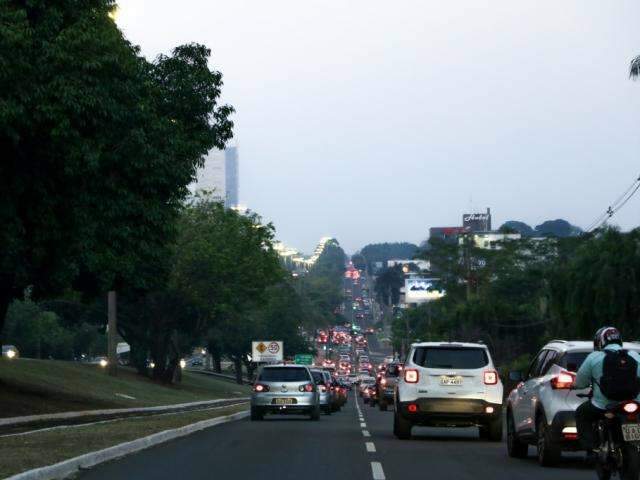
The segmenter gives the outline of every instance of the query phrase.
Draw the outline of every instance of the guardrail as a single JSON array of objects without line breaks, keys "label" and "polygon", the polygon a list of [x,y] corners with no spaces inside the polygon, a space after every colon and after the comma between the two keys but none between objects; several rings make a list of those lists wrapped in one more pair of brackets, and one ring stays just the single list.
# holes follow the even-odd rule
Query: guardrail
[{"label": "guardrail", "polygon": [[[199,369],[187,368],[186,370],[193,373],[198,373],[207,375],[215,377],[223,380],[227,380],[237,384],[236,376],[235,375],[219,373],[207,370]],[[248,378],[243,376],[242,380],[243,384],[248,385],[252,385],[253,381]]]}]

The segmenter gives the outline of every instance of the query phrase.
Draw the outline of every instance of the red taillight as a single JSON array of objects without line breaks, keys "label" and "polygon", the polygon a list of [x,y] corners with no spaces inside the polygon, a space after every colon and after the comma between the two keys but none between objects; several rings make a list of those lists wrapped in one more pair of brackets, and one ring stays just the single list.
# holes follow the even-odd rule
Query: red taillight
[{"label": "red taillight", "polygon": [[562,371],[551,379],[551,385],[553,389],[570,389],[574,382],[575,378],[575,374],[571,372],[566,371]]},{"label": "red taillight", "polygon": [[327,389],[325,385],[319,385],[320,392],[324,393],[325,391],[326,393]]},{"label": "red taillight", "polygon": [[387,384],[387,382],[385,378],[383,378],[380,380],[380,384],[383,386]]},{"label": "red taillight", "polygon": [[406,369],[404,373],[404,379],[406,383],[418,383],[419,379],[419,374],[417,370],[415,369]]},{"label": "red taillight", "polygon": [[490,370],[484,372],[484,383],[487,385],[496,385],[498,382],[498,375],[496,371]]},{"label": "red taillight", "polygon": [[418,407],[417,404],[409,404],[407,407],[408,412],[412,413],[416,413],[418,411]]},{"label": "red taillight", "polygon": [[314,391],[314,387],[313,384],[304,384],[306,385],[302,385],[299,387],[299,391],[309,393]]},{"label": "red taillight", "polygon": [[259,393],[261,392],[265,392],[269,391],[269,387],[265,385],[260,384],[256,384],[253,388],[254,391]]},{"label": "red taillight", "polygon": [[629,402],[629,403],[624,404],[622,408],[626,413],[631,414],[636,413],[638,410],[639,406],[637,403],[633,402]]}]

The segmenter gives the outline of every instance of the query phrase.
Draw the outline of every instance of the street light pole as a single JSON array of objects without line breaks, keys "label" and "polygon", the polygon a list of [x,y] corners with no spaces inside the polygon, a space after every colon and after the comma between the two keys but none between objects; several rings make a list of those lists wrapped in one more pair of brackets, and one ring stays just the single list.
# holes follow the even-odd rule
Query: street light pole
[{"label": "street light pole", "polygon": [[108,291],[108,333],[107,331],[108,338],[108,374],[112,376],[117,376],[117,297],[115,291]]}]

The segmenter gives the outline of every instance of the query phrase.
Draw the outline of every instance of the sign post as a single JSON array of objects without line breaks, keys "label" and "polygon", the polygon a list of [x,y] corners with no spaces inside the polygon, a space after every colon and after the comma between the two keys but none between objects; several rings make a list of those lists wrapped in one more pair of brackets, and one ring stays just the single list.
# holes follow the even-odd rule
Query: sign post
[{"label": "sign post", "polygon": [[312,365],[313,363],[313,356],[310,354],[296,354],[294,358],[294,363],[298,365]]},{"label": "sign post", "polygon": [[283,341],[265,340],[263,341],[252,341],[252,361],[258,363],[275,363],[283,361]]}]

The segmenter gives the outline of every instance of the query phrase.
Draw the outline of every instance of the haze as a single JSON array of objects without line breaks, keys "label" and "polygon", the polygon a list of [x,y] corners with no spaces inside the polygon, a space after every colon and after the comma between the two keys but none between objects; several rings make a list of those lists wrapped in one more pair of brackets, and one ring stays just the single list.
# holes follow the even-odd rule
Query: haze
[{"label": "haze", "polygon": [[[350,253],[371,242],[407,240],[418,243],[426,237],[430,226],[459,225],[462,213],[491,207],[496,226],[512,218],[535,224],[560,217],[585,228],[640,175],[638,124],[640,120],[640,83],[628,80],[628,62],[640,52],[639,1],[446,1],[222,0],[212,1],[122,0],[118,23],[129,39],[151,58],[185,42],[202,42],[213,50],[212,66],[224,73],[224,100],[235,107],[235,141],[240,149],[240,200],[276,225],[278,239],[308,252],[323,235],[335,236]],[[613,218],[624,229],[638,226],[639,194]]]}]

